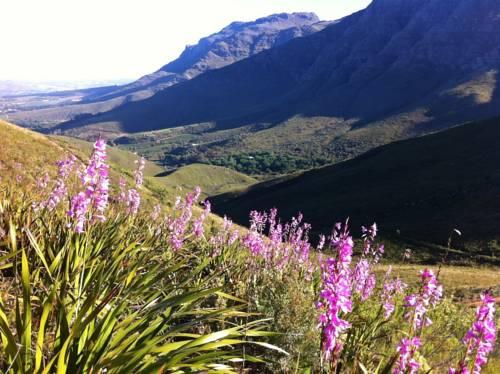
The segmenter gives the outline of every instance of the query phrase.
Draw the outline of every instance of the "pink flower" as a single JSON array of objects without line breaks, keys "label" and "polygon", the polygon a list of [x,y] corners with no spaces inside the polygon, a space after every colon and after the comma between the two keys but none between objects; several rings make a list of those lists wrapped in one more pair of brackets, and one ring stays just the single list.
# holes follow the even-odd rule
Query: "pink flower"
[{"label": "pink flower", "polygon": [[282,225],[277,218],[277,209],[272,209],[269,213],[253,211],[250,213],[251,223],[249,232],[243,239],[243,244],[250,252],[255,257],[263,259],[266,266],[281,270],[288,266],[292,266],[308,272],[311,267],[309,256],[311,246],[308,240],[308,233],[310,229],[310,225],[302,222],[302,215],[292,218],[292,222]]},{"label": "pink flower", "polygon": [[203,204],[205,208],[199,218],[195,220],[194,224],[194,228],[193,232],[196,237],[200,237],[203,236],[204,232],[203,224],[210,213],[211,209],[211,205],[209,201],[207,199]]},{"label": "pink flower", "polygon": [[222,230],[215,235],[210,238],[210,244],[214,246],[214,249],[212,254],[214,257],[220,255],[224,247],[228,247],[235,243],[239,237],[238,231],[233,229],[233,222],[225,216],[223,221]]},{"label": "pink flower", "polygon": [[375,222],[373,225],[367,228],[363,226],[362,227],[362,236],[365,240],[372,241],[374,240],[377,235],[378,231],[377,225]]},{"label": "pink flower", "polygon": [[73,171],[75,165],[76,159],[75,155],[71,155],[66,159],[57,161],[58,171],[58,176],[62,178],[62,179],[66,179],[70,176]]},{"label": "pink flower", "polygon": [[153,222],[157,221],[160,216],[161,212],[161,206],[160,204],[156,204],[154,207],[152,212],[151,213],[151,219]]},{"label": "pink flower", "polygon": [[179,197],[177,200],[174,209],[174,216],[167,218],[167,221],[169,233],[169,241],[174,250],[180,250],[185,240],[185,235],[188,225],[191,220],[193,214],[192,211],[194,205],[199,199],[201,192],[201,188],[196,187],[194,192],[188,193],[183,202]]},{"label": "pink flower", "polygon": [[[106,142],[102,139],[98,139],[94,145],[94,151],[91,157],[88,165],[84,171],[80,173],[80,177],[85,190],[84,194],[80,193],[72,199],[70,209],[68,215],[76,219],[75,227],[75,231],[81,233],[83,229],[83,224],[85,221],[82,216],[90,215],[91,221],[105,221],[105,211],[108,205],[109,195],[109,168],[106,162]],[[60,174],[66,175],[66,169],[60,166]],[[83,196],[85,196],[86,202],[83,201]],[[85,207],[86,211],[82,211]]]},{"label": "pink flower", "polygon": [[140,204],[141,198],[137,190],[135,189],[130,189],[128,190],[127,199],[127,209],[128,213],[132,215],[137,215]]},{"label": "pink flower", "polygon": [[[467,348],[465,358],[459,364],[460,373],[470,373],[469,368],[472,363],[472,373],[477,374],[481,372],[482,368],[488,361],[488,355],[495,349],[496,336],[497,332],[495,318],[495,299],[488,291],[481,295],[481,303],[476,310],[476,316],[472,326],[465,335],[464,342]],[[450,372],[456,373],[455,368],[450,368]]]},{"label": "pink flower", "polygon": [[252,255],[257,256],[267,256],[267,247],[263,233],[266,225],[267,217],[266,213],[261,213],[253,210],[250,214],[250,229],[247,235],[243,239],[243,245],[249,250]]},{"label": "pink flower", "polygon": [[408,310],[405,316],[412,324],[414,330],[420,329],[431,324],[433,322],[425,316],[431,306],[435,306],[442,297],[443,288],[442,288],[433,272],[427,268],[425,270],[421,271],[422,287],[419,294],[410,294],[405,299],[405,306]]},{"label": "pink flower", "polygon": [[321,251],[324,247],[326,240],[326,239],[325,235],[320,235],[319,240],[319,242],[317,248],[318,251]]},{"label": "pink flower", "polygon": [[143,183],[143,173],[145,166],[145,160],[142,156],[140,159],[140,160],[134,162],[137,164],[137,168],[134,174],[135,178],[136,189],[140,189],[142,187]]},{"label": "pink flower", "polygon": [[[66,181],[73,171],[76,160],[76,158],[74,155],[70,155],[67,159],[57,161],[56,164],[58,167],[58,176],[55,183],[54,187],[46,201],[42,202],[37,205],[35,204],[35,209],[45,209],[45,208],[49,211],[53,211],[62,200],[67,196],[67,192]],[[48,185],[48,174],[43,179],[39,181],[41,188],[47,183]]]},{"label": "pink flower", "polygon": [[128,195],[126,189],[126,184],[127,186],[126,180],[122,177],[120,177],[119,180],[118,184],[119,186],[119,194],[117,200],[122,203],[127,203],[128,201],[127,197]]},{"label": "pink flower", "polygon": [[375,222],[373,225],[367,228],[363,226],[362,228],[363,248],[363,257],[370,257],[372,262],[376,264],[380,261],[380,259],[384,253],[384,246],[382,245],[378,246],[378,248],[374,248],[373,244],[377,235],[378,231],[377,225]]},{"label": "pink flower", "polygon": [[68,213],[68,215],[74,219],[75,223],[75,233],[84,233],[84,226],[87,219],[87,213],[90,202],[85,193],[81,192],[73,197],[71,201],[71,207]]},{"label": "pink flower", "polygon": [[45,173],[41,178],[40,176],[36,178],[36,187],[40,190],[42,191],[46,189],[47,188],[50,181],[50,177],[48,173],[46,171]]},{"label": "pink flower", "polygon": [[337,225],[337,229],[333,233],[331,242],[333,247],[337,253],[337,257],[328,259],[322,263],[322,289],[320,293],[320,300],[316,305],[322,312],[319,318],[320,324],[323,328],[322,347],[324,355],[326,360],[336,360],[342,351],[343,344],[340,340],[340,335],[351,326],[347,320],[342,319],[342,315],[352,311],[351,291],[352,287],[352,282],[350,274],[350,265],[352,260],[353,242],[352,238],[348,235],[347,228],[341,233],[339,230],[340,226]]},{"label": "pink flower", "polygon": [[360,295],[362,300],[367,300],[372,294],[376,284],[376,279],[375,275],[371,270],[371,265],[367,259],[361,259],[356,265],[353,276],[353,283],[355,291]]},{"label": "pink flower", "polygon": [[394,279],[389,279],[392,269],[390,266],[386,274],[381,297],[382,301],[382,305],[384,310],[384,318],[387,319],[391,316],[395,309],[394,299],[397,294],[402,294],[406,288],[408,286],[398,278]]},{"label": "pink flower", "polygon": [[408,373],[412,374],[417,373],[420,366],[418,362],[414,358],[415,353],[421,345],[421,340],[417,337],[410,338],[412,339],[403,338],[397,347],[397,351],[399,354],[399,356],[392,374],[403,374]]}]

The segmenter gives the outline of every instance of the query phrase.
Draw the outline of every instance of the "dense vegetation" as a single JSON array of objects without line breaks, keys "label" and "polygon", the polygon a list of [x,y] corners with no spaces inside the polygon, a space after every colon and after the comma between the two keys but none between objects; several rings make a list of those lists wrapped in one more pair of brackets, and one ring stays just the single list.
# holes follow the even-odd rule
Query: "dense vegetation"
[{"label": "dense vegetation", "polygon": [[253,152],[251,153],[245,153],[235,154],[210,160],[209,162],[215,165],[231,168],[240,172],[247,174],[267,175],[274,174],[288,174],[300,170],[309,169],[325,165],[329,161],[322,159],[310,159],[299,157],[295,157],[291,155],[282,155],[270,152]]},{"label": "dense vegetation", "polygon": [[[252,212],[250,230],[239,229],[226,219],[220,224],[209,224],[210,203],[204,202],[198,210],[199,189],[177,200],[170,210],[141,200],[144,163],[139,161],[132,180],[122,179],[117,183],[106,162],[105,143],[98,141],[90,161],[83,163],[70,155],[58,162],[58,174],[27,169],[18,161],[3,163],[2,172],[7,178],[0,186],[0,367],[6,372],[171,372],[214,371],[237,372],[244,368],[259,372],[408,372],[471,368],[481,370],[494,349],[495,331],[494,301],[489,292],[484,292],[476,313],[444,297],[440,270],[422,269],[419,282],[407,284],[389,269],[381,273],[378,265],[385,249],[376,242],[377,226],[362,229],[362,239],[356,245],[346,225],[338,224],[330,237],[321,237],[317,248],[325,253],[317,258],[309,241],[310,226],[299,216],[287,224],[281,224],[275,210],[268,213]],[[495,357],[489,368],[499,368]]]},{"label": "dense vegetation", "polygon": [[297,172],[344,160],[373,147],[374,143],[351,142],[343,143],[336,139],[339,132],[345,131],[345,127],[333,121],[321,119],[295,118],[280,126],[263,126],[259,127],[249,126],[245,128],[216,131],[208,131],[214,127],[207,124],[188,126],[180,128],[133,134],[117,138],[112,142],[121,148],[144,155],[148,160],[153,160],[168,169],[172,169],[195,163],[214,164],[230,168],[246,174],[265,176]]}]

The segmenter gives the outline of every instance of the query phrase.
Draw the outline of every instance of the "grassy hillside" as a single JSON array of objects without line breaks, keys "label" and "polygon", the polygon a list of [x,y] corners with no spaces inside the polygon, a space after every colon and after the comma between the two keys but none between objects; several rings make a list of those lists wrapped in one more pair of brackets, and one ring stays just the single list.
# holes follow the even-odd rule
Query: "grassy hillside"
[{"label": "grassy hillside", "polygon": [[[139,157],[137,154],[114,147],[109,147],[108,154],[108,158],[109,162],[124,169],[130,169],[134,167],[134,163]],[[89,154],[93,148],[93,143],[73,138],[58,136],[51,137],[60,144],[64,144],[71,148],[77,148]],[[154,176],[161,173],[165,170],[154,163],[146,161],[144,172],[144,176]]]},{"label": "grassy hillside", "polygon": [[[57,136],[45,136],[0,120],[0,133],[2,137],[0,141],[0,177],[7,180],[15,181],[17,176],[23,174],[23,178],[35,179],[48,171],[54,175],[56,171],[56,161],[64,157],[65,153],[71,153],[75,155],[82,161],[87,160],[91,153],[93,145],[92,143],[72,138]],[[176,195],[182,195],[198,186],[202,189],[202,196],[205,197],[245,188],[258,182],[254,179],[230,169],[208,165],[191,165],[180,168],[173,172],[166,173],[162,167],[147,161],[144,172],[146,190],[145,195],[153,199],[155,203],[159,201],[168,206]],[[132,175],[138,155],[115,147],[108,147],[108,160],[112,169],[112,177],[117,180],[119,175],[125,176],[132,184]],[[218,217],[211,215],[210,221],[219,221]],[[17,183],[27,182],[21,180]]]},{"label": "grassy hillside", "polygon": [[[17,170],[23,170],[23,175],[26,171],[31,177],[40,176],[43,171],[55,171],[56,167],[55,162],[64,157],[66,153],[72,153],[83,162],[91,155],[93,143],[65,137],[48,137],[0,120],[0,133],[2,137],[0,141],[0,165],[3,165],[2,176],[14,177],[18,174]],[[113,173],[124,172],[129,175],[135,168],[135,161],[139,158],[135,154],[115,148],[109,146],[108,151],[109,161]],[[152,163],[146,161],[145,176],[153,176],[161,173],[164,169]]]},{"label": "grassy hillside", "polygon": [[[169,195],[178,194],[181,190],[185,191],[192,190],[197,186],[201,188],[204,196],[214,195],[245,188],[258,182],[256,179],[227,168],[202,164],[194,164],[185,166],[175,170],[167,172],[160,166],[152,162],[146,161],[144,175],[152,188],[156,188],[165,189]],[[118,167],[125,170],[129,170],[134,167],[134,161],[138,159],[138,154],[115,147],[109,147],[108,156],[109,162]],[[93,146],[92,143],[73,138],[58,136],[54,138],[58,143],[82,150],[90,154]]]},{"label": "grassy hillside", "polygon": [[[452,229],[457,228],[463,232],[462,240],[468,243],[467,248],[475,251],[480,249],[489,254],[498,249],[500,218],[500,148],[497,143],[500,138],[500,118],[466,125],[438,134],[400,142],[378,148],[352,160],[301,174],[294,178],[257,185],[240,194],[227,194],[214,199],[216,211],[221,214],[227,214],[239,222],[246,222],[249,211],[255,209],[268,209],[276,206],[284,217],[289,217],[299,211],[303,212],[307,221],[318,231],[328,232],[334,222],[350,217],[355,227],[377,221],[384,235],[445,245]],[[470,243],[482,241],[479,249]]]},{"label": "grassy hillside", "polygon": [[170,173],[166,173],[156,176],[153,180],[168,188],[174,189],[181,188],[185,190],[192,190],[195,186],[200,186],[204,194],[209,195],[214,195],[245,188],[257,182],[257,180],[253,178],[230,169],[216,166],[199,164],[194,164],[182,167]]},{"label": "grassy hillside", "polygon": [[21,128],[0,120],[0,176],[14,180],[17,175],[21,174],[19,171],[23,170],[23,174],[28,173],[26,175],[33,178],[47,168],[50,170],[55,170],[54,162],[61,158],[64,153],[68,148],[53,139],[44,136]]}]

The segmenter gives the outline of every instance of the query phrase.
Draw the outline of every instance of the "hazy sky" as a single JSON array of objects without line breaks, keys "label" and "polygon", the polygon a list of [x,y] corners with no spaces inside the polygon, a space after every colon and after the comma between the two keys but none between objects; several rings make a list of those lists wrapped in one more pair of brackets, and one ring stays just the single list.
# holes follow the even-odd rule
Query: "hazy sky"
[{"label": "hazy sky", "polygon": [[156,70],[179,55],[187,44],[194,44],[202,37],[217,31],[235,20],[246,21],[279,12],[308,11],[316,12],[321,19],[337,19],[367,6],[372,0],[179,0],[0,0],[0,13],[2,17],[0,24],[0,80],[73,80],[133,79]]}]

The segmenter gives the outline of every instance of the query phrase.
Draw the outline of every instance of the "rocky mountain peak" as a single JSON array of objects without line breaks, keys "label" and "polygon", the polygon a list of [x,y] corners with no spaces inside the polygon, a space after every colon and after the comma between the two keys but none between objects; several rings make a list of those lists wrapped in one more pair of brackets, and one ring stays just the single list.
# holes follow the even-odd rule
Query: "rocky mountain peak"
[{"label": "rocky mountain peak", "polygon": [[278,45],[285,43],[291,39],[318,31],[318,27],[311,27],[321,22],[315,13],[280,13],[264,17],[248,22],[234,22],[216,33],[202,39],[195,45],[187,47],[178,59],[164,66],[159,70],[179,74],[185,74],[191,78],[204,71],[225,66],[237,61]]}]

